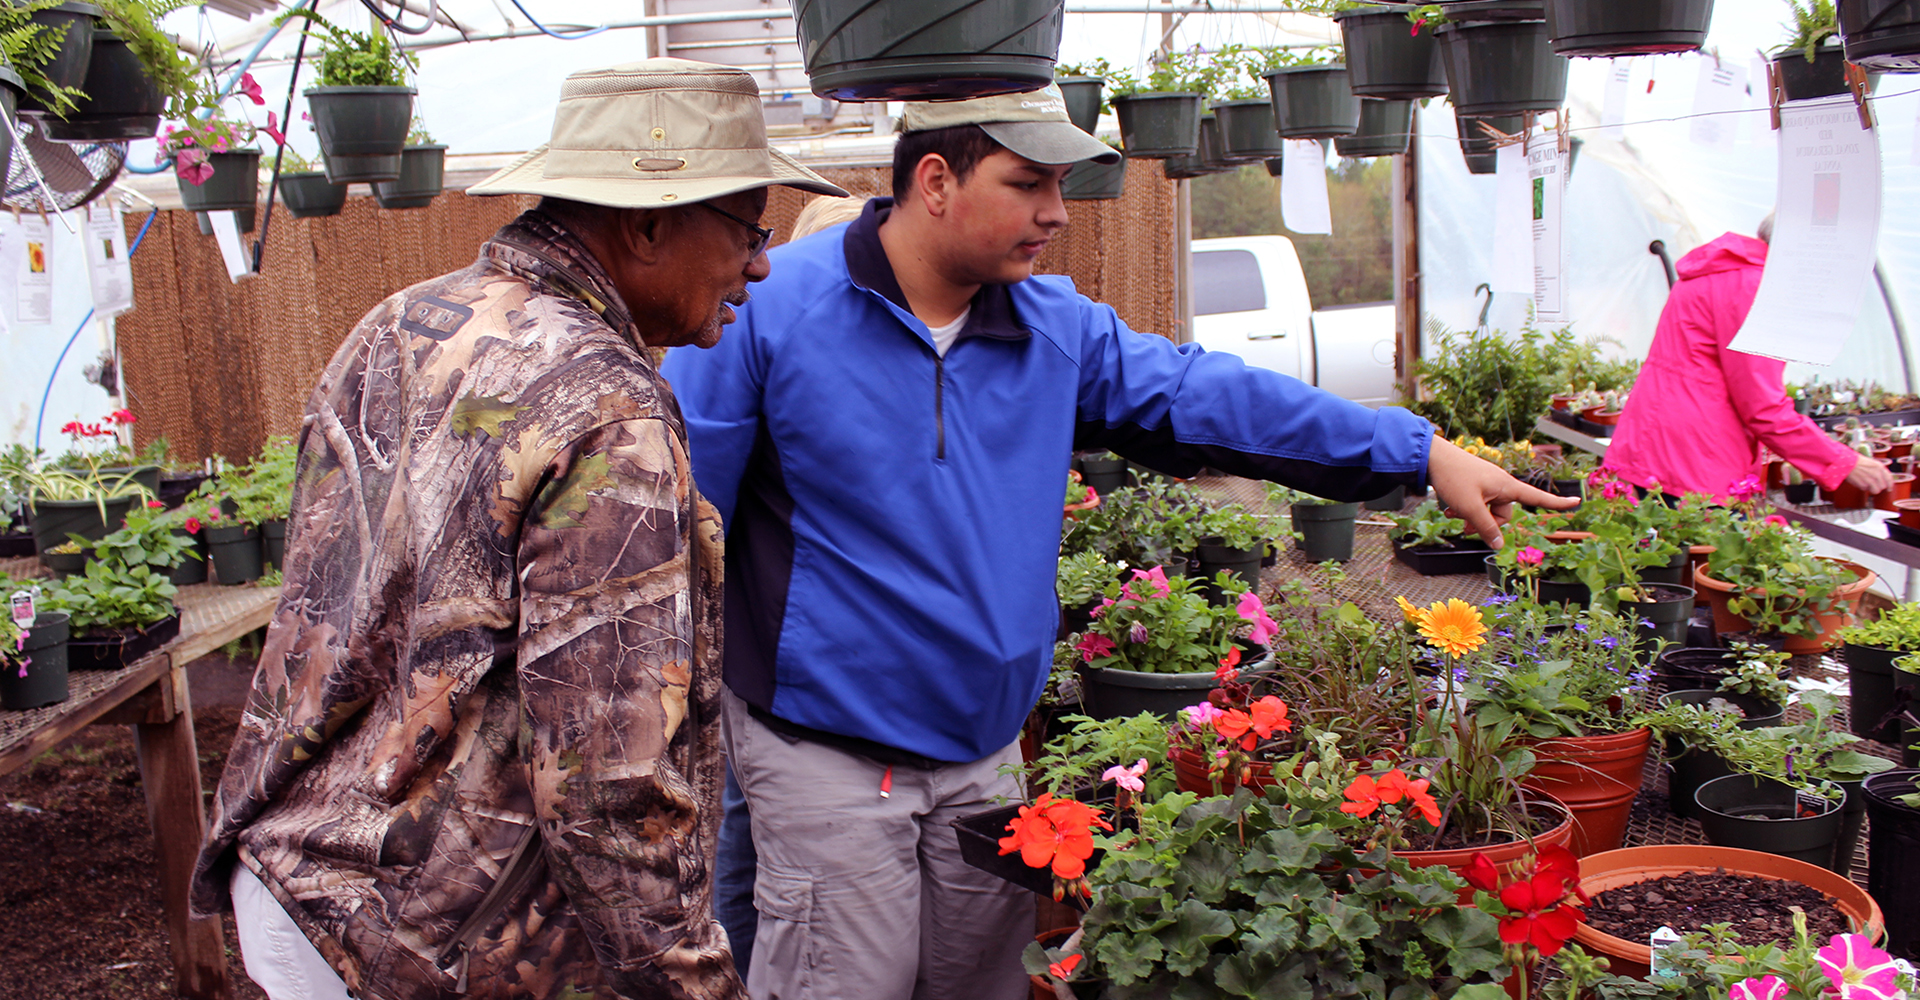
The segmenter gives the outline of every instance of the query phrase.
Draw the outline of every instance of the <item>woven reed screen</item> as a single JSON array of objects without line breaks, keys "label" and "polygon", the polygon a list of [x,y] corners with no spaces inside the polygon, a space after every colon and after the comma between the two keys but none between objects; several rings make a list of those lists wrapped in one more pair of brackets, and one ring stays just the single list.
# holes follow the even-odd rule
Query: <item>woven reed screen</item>
[{"label": "woven reed screen", "polygon": [[[116,321],[125,390],[137,415],[136,445],[143,447],[156,435],[166,435],[174,455],[195,462],[215,453],[239,460],[253,455],[266,435],[294,433],[317,377],[352,326],[387,294],[471,263],[481,242],[537,199],[519,196],[478,198],[450,191],[422,210],[380,210],[371,197],[352,197],[339,216],[298,221],[276,209],[260,275],[231,284],[214,239],[199,234],[194,216],[184,211],[163,212],[132,261],[138,308]],[[1112,305],[1136,329],[1162,333],[1173,328],[1175,189],[1155,163],[1135,161],[1129,167],[1125,197],[1111,202],[1069,202],[1070,224],[1039,259],[1038,271],[1070,275],[1084,294]],[[823,174],[857,196],[887,194],[891,172],[883,167],[822,170]],[[808,194],[775,187],[765,217],[783,242]]]}]

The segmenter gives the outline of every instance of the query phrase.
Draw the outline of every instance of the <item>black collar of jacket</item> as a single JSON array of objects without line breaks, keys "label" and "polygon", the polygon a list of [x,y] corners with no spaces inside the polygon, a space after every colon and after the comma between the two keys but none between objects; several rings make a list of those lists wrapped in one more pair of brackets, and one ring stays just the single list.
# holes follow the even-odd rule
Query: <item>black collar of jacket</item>
[{"label": "black collar of jacket", "polygon": [[[856,286],[884,297],[911,315],[912,310],[902,290],[879,237],[879,228],[890,213],[894,203],[891,197],[869,199],[861,214],[846,230],[843,245],[850,276]],[[956,341],[980,336],[1009,342],[1027,339],[1032,335],[1019,321],[1008,286],[997,284],[984,284],[971,300],[971,312]]]},{"label": "black collar of jacket", "polygon": [[630,314],[599,261],[583,243],[555,219],[531,208],[498,231],[483,247],[482,255],[589,307],[622,336],[643,348]]}]

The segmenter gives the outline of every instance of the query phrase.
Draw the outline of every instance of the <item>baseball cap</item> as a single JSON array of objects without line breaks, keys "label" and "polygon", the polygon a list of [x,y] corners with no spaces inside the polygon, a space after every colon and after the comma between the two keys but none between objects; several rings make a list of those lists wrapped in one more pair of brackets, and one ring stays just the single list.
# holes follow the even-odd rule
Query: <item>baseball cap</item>
[{"label": "baseball cap", "polygon": [[907,102],[901,118],[902,132],[917,132],[972,124],[980,126],[989,136],[1015,154],[1037,163],[1058,165],[1088,160],[1110,165],[1120,160],[1121,153],[1073,125],[1067,114],[1064,100],[1058,85],[1050,83],[1041,90],[952,102]]}]

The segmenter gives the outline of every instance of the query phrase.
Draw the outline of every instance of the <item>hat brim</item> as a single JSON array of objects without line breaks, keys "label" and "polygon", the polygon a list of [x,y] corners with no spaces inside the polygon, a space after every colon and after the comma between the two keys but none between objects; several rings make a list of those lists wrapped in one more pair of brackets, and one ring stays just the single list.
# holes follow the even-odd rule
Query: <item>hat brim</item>
[{"label": "hat brim", "polygon": [[545,176],[548,148],[544,144],[466,190],[468,194],[478,196],[525,194],[551,196],[616,208],[660,208],[723,197],[737,192],[778,185],[844,198],[850,194],[776,149],[769,149],[771,176],[721,176],[648,179],[604,178],[553,178]]},{"label": "hat brim", "polygon": [[1122,154],[1069,122],[1061,121],[1027,121],[1023,122],[993,122],[980,124],[980,128],[1007,149],[1033,162],[1052,165],[1075,163],[1090,160],[1106,165],[1117,163]]}]

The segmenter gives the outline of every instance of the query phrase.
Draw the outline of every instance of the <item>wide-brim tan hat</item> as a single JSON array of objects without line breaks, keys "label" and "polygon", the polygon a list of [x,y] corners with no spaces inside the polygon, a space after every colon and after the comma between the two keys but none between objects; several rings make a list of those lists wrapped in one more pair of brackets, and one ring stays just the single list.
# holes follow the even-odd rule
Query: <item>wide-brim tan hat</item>
[{"label": "wide-brim tan hat", "polygon": [[550,141],[467,190],[470,195],[536,194],[619,208],[658,208],[715,198],[778,184],[843,197],[847,192],[768,145],[759,91],[752,77],[742,69],[673,58],[659,58],[574,73],[564,81]]}]

